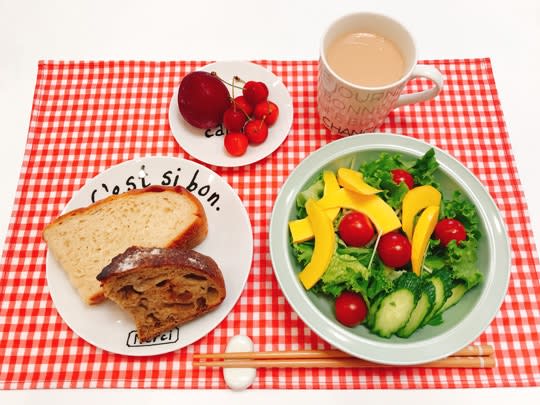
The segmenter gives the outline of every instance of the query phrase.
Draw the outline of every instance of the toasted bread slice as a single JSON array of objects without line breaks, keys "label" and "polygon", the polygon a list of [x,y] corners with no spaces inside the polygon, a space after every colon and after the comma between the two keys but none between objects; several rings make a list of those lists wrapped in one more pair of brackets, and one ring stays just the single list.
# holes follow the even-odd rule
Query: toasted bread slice
[{"label": "toasted bread slice", "polygon": [[183,187],[150,186],[142,189],[135,189],[121,194],[108,197],[89,206],[71,211],[57,218],[43,230],[43,236],[51,252],[69,277],[70,281],[86,304],[97,304],[104,300],[103,291],[96,277],[105,266],[117,255],[134,245],[145,247],[175,247],[192,248],[204,240],[208,231],[207,218],[203,207],[199,200]]},{"label": "toasted bread slice", "polygon": [[96,278],[102,282],[105,296],[115,302],[132,316],[135,322],[139,339],[143,341],[148,341],[173,328],[201,316],[215,308],[225,299],[226,291],[223,276],[218,266],[213,259],[196,251],[176,248],[148,248],[132,247],[113,259]]}]

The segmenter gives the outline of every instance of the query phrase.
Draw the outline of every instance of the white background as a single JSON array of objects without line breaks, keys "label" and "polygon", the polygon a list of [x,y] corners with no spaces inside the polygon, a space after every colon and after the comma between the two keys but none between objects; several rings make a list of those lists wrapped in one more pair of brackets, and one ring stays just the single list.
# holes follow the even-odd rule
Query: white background
[{"label": "white background", "polygon": [[[529,208],[537,246],[540,233],[540,185],[537,179],[540,141],[540,4],[537,0],[489,1],[456,0],[448,1],[373,1],[347,0],[333,1],[253,0],[249,1],[171,0],[146,1],[81,0],[19,1],[0,0],[0,172],[3,192],[0,198],[0,239],[5,239],[26,142],[38,61],[42,59],[69,60],[131,59],[142,60],[318,59],[320,35],[331,21],[348,12],[366,10],[383,12],[400,20],[410,29],[417,41],[420,59],[490,57],[507,126]],[[492,400],[517,402],[524,404],[540,403],[540,388],[524,389],[357,391],[262,391],[250,390],[240,393],[226,391],[184,391],[62,390],[50,391],[0,392],[0,404],[92,404],[96,402],[111,403],[129,399],[131,404],[171,401],[180,402],[187,401],[273,404],[277,402],[308,401],[312,404],[351,399],[361,402],[416,404],[425,402],[449,404],[461,401],[491,404]]]}]

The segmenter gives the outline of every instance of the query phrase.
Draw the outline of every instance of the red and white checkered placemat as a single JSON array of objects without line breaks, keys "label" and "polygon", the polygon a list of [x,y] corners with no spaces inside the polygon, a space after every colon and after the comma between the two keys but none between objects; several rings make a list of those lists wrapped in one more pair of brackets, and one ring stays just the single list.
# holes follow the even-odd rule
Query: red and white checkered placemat
[{"label": "red and white checkered placemat", "polygon": [[[253,338],[257,350],[330,348],[299,319],[286,301],[273,274],[269,255],[268,226],[274,199],[291,170],[309,153],[334,139],[321,127],[316,110],[317,63],[313,61],[257,61],[282,78],[293,98],[295,117],[289,136],[280,148],[266,159],[246,167],[234,168],[211,167],[235,189],[245,204],[252,222],[254,237],[254,259],[247,286],[233,310],[217,328],[193,345],[171,353],[153,357],[133,358],[108,353],[87,343],[72,332],[58,315],[49,295],[45,275],[46,246],[40,235],[44,226],[59,213],[70,198],[86,181],[112,165],[140,156],[163,155],[190,158],[175,141],[168,125],[168,108],[173,91],[185,74],[202,66],[204,62],[41,62],[39,67],[26,151],[2,260],[0,286],[0,389],[99,387],[154,388],[225,388],[220,369],[190,367],[193,353],[223,351],[231,336],[245,334]],[[506,130],[489,59],[425,61],[440,68],[446,79],[444,90],[434,101],[401,108],[393,112],[381,127],[381,131],[401,133],[427,141],[449,152],[474,172],[491,193],[501,210],[508,227],[512,250],[512,270],[509,291],[498,316],[475,343],[495,345],[498,365],[493,369],[431,369],[405,368],[365,370],[357,369],[260,369],[252,388],[298,388],[329,389],[362,388],[442,388],[531,386],[540,384],[540,319],[538,262],[524,198]],[[416,91],[427,84],[417,80],[408,86]]]}]

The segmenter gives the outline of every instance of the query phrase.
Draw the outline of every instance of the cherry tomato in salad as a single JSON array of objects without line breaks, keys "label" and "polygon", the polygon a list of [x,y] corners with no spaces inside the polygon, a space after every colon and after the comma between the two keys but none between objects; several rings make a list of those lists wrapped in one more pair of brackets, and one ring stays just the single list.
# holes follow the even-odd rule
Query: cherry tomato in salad
[{"label": "cherry tomato in salad", "polygon": [[466,230],[463,224],[458,220],[450,218],[446,218],[439,221],[435,227],[434,232],[435,238],[440,240],[441,244],[446,247],[454,239],[459,246],[461,241],[465,240],[467,236]]},{"label": "cherry tomato in salad", "polygon": [[336,319],[342,324],[349,327],[353,327],[363,322],[367,315],[367,306],[363,297],[359,294],[349,291],[343,291],[337,298],[335,302],[335,309]]},{"label": "cherry tomato in salad", "polygon": [[358,247],[364,246],[371,241],[375,233],[374,228],[369,218],[364,214],[356,211],[352,211],[343,216],[338,228],[338,232],[341,239],[349,246]]},{"label": "cherry tomato in salad", "polygon": [[396,231],[385,234],[381,237],[377,249],[377,251],[382,262],[386,265],[393,268],[400,268],[406,265],[410,261],[411,255],[411,245],[406,236]]},{"label": "cherry tomato in salad", "polygon": [[393,181],[398,185],[403,182],[404,182],[410,190],[414,187],[414,181],[413,177],[408,171],[401,169],[392,169],[391,172]]}]

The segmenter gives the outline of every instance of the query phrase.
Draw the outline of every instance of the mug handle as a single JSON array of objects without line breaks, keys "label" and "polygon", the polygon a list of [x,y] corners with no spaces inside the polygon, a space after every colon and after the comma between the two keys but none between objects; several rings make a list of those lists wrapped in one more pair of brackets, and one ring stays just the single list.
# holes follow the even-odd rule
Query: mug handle
[{"label": "mug handle", "polygon": [[419,92],[401,95],[397,101],[395,107],[399,107],[408,104],[429,100],[437,96],[441,90],[444,82],[443,75],[435,67],[427,65],[416,65],[409,79],[411,80],[417,77],[423,77],[430,80],[435,84],[432,88]]}]

